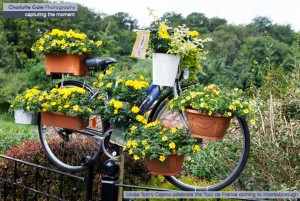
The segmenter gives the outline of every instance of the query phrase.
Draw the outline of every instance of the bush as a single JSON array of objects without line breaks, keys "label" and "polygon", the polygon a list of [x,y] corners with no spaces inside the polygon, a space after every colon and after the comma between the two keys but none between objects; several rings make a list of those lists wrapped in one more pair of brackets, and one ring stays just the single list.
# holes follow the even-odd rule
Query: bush
[{"label": "bush", "polygon": [[[13,147],[6,152],[5,155],[31,163],[54,169],[58,169],[47,157],[39,141],[24,141],[21,145]],[[139,161],[135,161],[130,157],[126,156],[125,159],[124,184],[129,184],[133,185],[142,181],[149,181],[151,177],[145,165]],[[59,194],[60,180],[60,176],[56,174],[43,170],[39,171],[40,176],[38,182],[38,187],[40,191],[47,192],[47,180],[51,178],[50,194],[58,196]],[[77,200],[84,200],[85,196],[85,187],[83,182],[75,182],[75,180],[64,177],[63,180],[63,199],[70,200],[72,196],[72,189],[75,185],[77,188]],[[104,154],[95,165],[94,169],[93,199],[101,197],[101,182],[103,170],[102,167],[103,163],[108,159]],[[23,174],[26,170],[29,174],[27,182],[30,187],[35,188],[35,179],[34,175],[36,171],[34,167],[19,165],[18,168],[18,176],[17,181],[22,183],[24,179]],[[0,158],[0,175],[3,175],[3,168],[6,164],[8,167],[8,171],[9,179],[13,179],[13,171],[14,163]],[[86,172],[79,172],[74,175],[81,176],[86,176]],[[18,196],[23,196],[22,189],[18,189]],[[29,200],[33,199],[35,194],[31,193],[28,198]],[[12,193],[12,188],[10,188],[10,193]],[[69,153],[71,155],[75,153]]]},{"label": "bush", "polygon": [[300,94],[299,87],[299,69],[295,69],[293,74],[284,74],[273,68],[264,79],[263,87],[253,90],[255,97],[259,107],[259,119],[256,126],[250,129],[252,139],[250,158],[240,183],[242,189],[253,190],[268,190],[272,191],[285,190],[295,190],[299,189],[300,183],[300,164],[299,155],[300,139],[299,98]]}]

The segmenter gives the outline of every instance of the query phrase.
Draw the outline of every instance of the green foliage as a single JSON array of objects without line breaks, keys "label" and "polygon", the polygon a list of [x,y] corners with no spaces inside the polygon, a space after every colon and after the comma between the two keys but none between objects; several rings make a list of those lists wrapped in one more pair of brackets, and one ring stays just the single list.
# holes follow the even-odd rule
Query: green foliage
[{"label": "green foliage", "polygon": [[37,128],[36,126],[29,125],[15,124],[14,121],[13,117],[9,114],[4,114],[0,115],[0,154],[5,154],[3,153],[9,149],[9,148],[19,144],[25,140],[29,140],[38,139]]},{"label": "green foliage", "polygon": [[88,54],[90,55],[99,54],[100,50],[100,46],[102,45],[102,41],[98,41],[90,40],[85,33],[78,33],[74,32],[71,28],[69,31],[64,31],[57,29],[53,29],[50,33],[46,33],[38,40],[34,44],[31,49],[34,52],[41,52],[45,54],[78,54],[76,55]]},{"label": "green foliage", "polygon": [[299,187],[300,175],[299,147],[300,145],[300,124],[299,113],[300,103],[299,99],[300,95],[299,89],[300,85],[299,80],[299,65],[296,66],[292,74],[283,73],[280,69],[276,68],[271,61],[271,66],[263,80],[263,85],[259,88],[251,88],[250,94],[255,94],[255,98],[259,105],[259,112],[260,116],[258,121],[258,125],[251,130],[252,136],[252,140],[250,158],[245,171],[244,175],[241,179],[242,188],[249,190],[295,190]]},{"label": "green foliage", "polygon": [[41,106],[38,100],[40,98],[40,94],[41,92],[36,88],[32,88],[34,89],[29,89],[24,92],[24,94],[18,95],[14,98],[11,104],[10,109],[13,110],[22,110],[26,111],[30,113],[38,113],[40,110]]},{"label": "green foliage", "polygon": [[169,103],[169,108],[175,110],[184,110],[185,108],[194,110],[210,115],[218,115],[228,117],[235,116],[245,118],[249,120],[251,124],[255,124],[255,117],[256,113],[255,106],[253,100],[247,98],[243,92],[237,88],[233,90],[228,91],[221,88],[213,84],[206,86],[198,84],[197,85],[193,85],[187,88],[178,96],[172,99]]},{"label": "green foliage", "polygon": [[158,160],[164,162],[168,156],[174,154],[181,155],[193,152],[196,152],[200,150],[200,147],[194,139],[190,137],[190,135],[185,129],[181,128],[171,128],[157,121],[146,124],[141,124],[133,125],[130,129],[130,134],[126,137],[128,141],[126,146],[123,150],[133,156],[135,160],[147,158]]}]

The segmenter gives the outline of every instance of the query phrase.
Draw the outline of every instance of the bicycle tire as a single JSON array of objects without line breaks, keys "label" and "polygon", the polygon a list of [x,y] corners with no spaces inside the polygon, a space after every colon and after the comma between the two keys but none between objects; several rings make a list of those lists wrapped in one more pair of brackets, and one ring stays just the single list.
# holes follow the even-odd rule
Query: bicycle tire
[{"label": "bicycle tire", "polygon": [[[40,114],[38,122],[39,137],[44,150],[49,159],[56,165],[60,168],[66,171],[73,172],[77,172],[85,170],[88,167],[81,163],[81,161],[84,157],[89,156],[91,157],[93,161],[97,161],[103,153],[102,146],[102,141],[90,138],[75,131],[71,131],[67,129],[56,127],[43,125],[43,124]],[[56,84],[49,89],[50,90],[56,86],[60,87],[62,85],[65,87],[75,87],[84,88],[91,96],[95,94],[90,86],[78,81],[67,80]],[[97,117],[97,121],[101,122],[99,128],[103,133],[109,126],[106,121],[101,121],[100,117]]]},{"label": "bicycle tire", "polygon": [[[250,136],[248,126],[245,120],[236,116],[232,120],[229,128],[223,140],[214,141],[216,140],[207,141],[203,140],[202,145],[202,150],[196,154],[186,155],[182,170],[178,175],[172,176],[165,176],[166,180],[182,190],[189,191],[217,191],[225,188],[234,182],[242,172],[248,160],[250,149]],[[153,115],[152,121],[167,121],[174,126],[184,125],[181,118],[178,116],[183,114],[178,111],[176,112],[168,110],[167,105],[167,99],[174,97],[171,93],[166,100],[160,101],[159,105]],[[217,146],[222,149],[218,151]],[[235,162],[233,165],[232,163],[233,158]],[[240,148],[236,146],[240,144]],[[238,131],[239,135],[236,135]]]}]

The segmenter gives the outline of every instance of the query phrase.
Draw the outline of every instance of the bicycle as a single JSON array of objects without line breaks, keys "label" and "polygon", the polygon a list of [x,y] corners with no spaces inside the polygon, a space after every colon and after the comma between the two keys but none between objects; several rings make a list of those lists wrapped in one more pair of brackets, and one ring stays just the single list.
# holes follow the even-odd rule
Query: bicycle
[{"label": "bicycle", "polygon": [[[216,141],[207,141],[203,139],[199,139],[199,145],[204,149],[196,154],[191,154],[185,157],[185,161],[180,174],[175,176],[164,176],[167,180],[177,187],[183,190],[194,191],[216,191],[224,188],[236,180],[243,170],[248,159],[250,148],[250,136],[248,127],[246,121],[239,117],[233,117],[224,139]],[[47,155],[51,161],[63,169],[68,171],[75,172],[84,170],[86,167],[80,164],[80,160],[86,156],[90,156],[96,162],[103,153],[114,159],[120,157],[122,153],[121,147],[110,142],[110,136],[112,132],[109,122],[101,120],[98,116],[98,122],[102,125],[98,128],[88,127],[82,130],[73,130],[43,125],[41,117],[39,117],[39,136],[43,147]],[[178,74],[173,87],[162,87],[151,84],[147,90],[146,97],[139,107],[142,115],[148,111],[151,106],[151,111],[147,122],[158,120],[162,122],[166,121],[174,126],[184,125],[188,130],[188,124],[182,111],[170,111],[167,106],[167,101],[176,96],[189,85],[180,82],[181,78],[186,76],[186,70]],[[100,70],[105,72],[109,65],[118,62],[113,58],[88,57],[84,61],[85,65],[92,70]],[[81,81],[67,80],[62,79],[61,81],[50,88],[59,87],[78,87],[83,88],[88,91],[92,99],[97,94],[97,90]],[[188,182],[194,178],[196,178],[192,183]],[[204,182],[199,182],[202,178]],[[205,182],[209,179],[209,183]]]}]

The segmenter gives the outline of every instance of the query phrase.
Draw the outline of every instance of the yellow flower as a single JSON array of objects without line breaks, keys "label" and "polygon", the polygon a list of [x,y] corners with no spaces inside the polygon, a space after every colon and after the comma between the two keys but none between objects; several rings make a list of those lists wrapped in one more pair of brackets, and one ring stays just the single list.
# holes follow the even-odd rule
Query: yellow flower
[{"label": "yellow flower", "polygon": [[133,154],[133,149],[130,149],[129,152],[130,155]]},{"label": "yellow flower", "polygon": [[169,145],[170,149],[175,149],[176,145],[174,142],[171,142]]},{"label": "yellow flower", "polygon": [[118,101],[114,101],[114,103],[113,104],[115,109],[121,109],[123,106],[122,102]]},{"label": "yellow flower", "polygon": [[145,147],[145,150],[150,150],[150,146],[149,145]]},{"label": "yellow flower", "polygon": [[140,159],[138,155],[134,155],[134,160],[139,160]]},{"label": "yellow flower", "polygon": [[132,107],[131,111],[135,114],[137,114],[140,110],[137,106],[133,106],[135,107]]},{"label": "yellow flower", "polygon": [[200,146],[198,145],[196,145],[192,148],[193,152],[199,151],[200,150]]},{"label": "yellow flower", "polygon": [[79,111],[79,107],[80,106],[76,105],[74,107],[73,105],[73,109],[75,112]]},{"label": "yellow flower", "polygon": [[165,156],[160,156],[159,160],[162,162],[165,161]]},{"label": "yellow flower", "polygon": [[87,48],[84,47],[83,49],[82,47],[82,51],[85,52],[87,51]]},{"label": "yellow flower", "polygon": [[176,128],[172,128],[171,131],[172,135],[173,134],[178,130]]},{"label": "yellow flower", "polygon": [[118,114],[118,110],[116,108],[114,111],[114,114]]},{"label": "yellow flower", "polygon": [[112,87],[112,83],[108,83],[106,86],[106,87],[111,88]]},{"label": "yellow flower", "polygon": [[250,122],[252,125],[256,125],[254,124],[256,123],[254,119],[251,119]]},{"label": "yellow flower", "polygon": [[189,36],[194,37],[198,37],[199,36],[199,32],[195,31],[190,31],[188,34]]},{"label": "yellow flower", "polygon": [[50,106],[54,106],[58,103],[54,102],[49,103],[52,105]]},{"label": "yellow flower", "polygon": [[167,136],[163,136],[162,139],[163,142],[168,140],[168,137]]},{"label": "yellow flower", "polygon": [[250,110],[246,109],[243,111],[245,114],[249,113],[249,111]]}]

